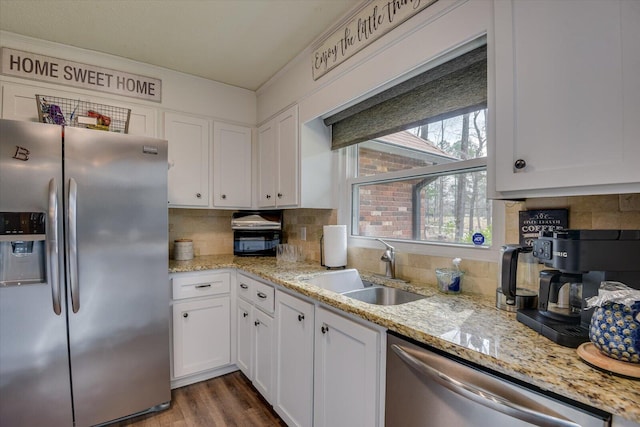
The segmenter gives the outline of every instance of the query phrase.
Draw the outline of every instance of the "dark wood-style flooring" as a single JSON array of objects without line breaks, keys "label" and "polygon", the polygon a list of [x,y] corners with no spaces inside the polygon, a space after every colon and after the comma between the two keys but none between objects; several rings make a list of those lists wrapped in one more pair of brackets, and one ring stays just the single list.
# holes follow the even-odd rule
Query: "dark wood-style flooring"
[{"label": "dark wood-style flooring", "polygon": [[235,426],[239,427],[286,426],[268,403],[261,397],[248,380],[241,372],[237,371],[220,377],[172,390],[172,400],[170,409],[157,413],[138,417],[114,424],[110,426],[119,427],[131,426],[140,427],[163,427],[167,426],[186,427],[218,427]]}]

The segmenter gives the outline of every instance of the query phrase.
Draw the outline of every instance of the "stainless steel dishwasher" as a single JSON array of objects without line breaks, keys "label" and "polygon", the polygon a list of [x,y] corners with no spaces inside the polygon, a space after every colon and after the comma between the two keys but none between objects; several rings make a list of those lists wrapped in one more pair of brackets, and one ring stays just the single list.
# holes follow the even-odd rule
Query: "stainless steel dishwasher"
[{"label": "stainless steel dishwasher", "polygon": [[580,426],[585,427],[610,426],[611,420],[610,414],[591,408],[584,407],[575,402],[561,401],[541,394],[486,372],[438,354],[422,345],[389,333],[387,339],[387,359],[385,423],[386,427],[412,427],[445,426],[449,427],[542,426]]}]

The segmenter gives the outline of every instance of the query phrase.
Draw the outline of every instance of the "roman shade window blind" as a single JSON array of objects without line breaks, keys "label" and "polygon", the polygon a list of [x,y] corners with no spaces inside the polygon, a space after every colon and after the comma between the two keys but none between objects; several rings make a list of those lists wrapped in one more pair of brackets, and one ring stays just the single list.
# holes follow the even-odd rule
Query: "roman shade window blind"
[{"label": "roman shade window blind", "polygon": [[484,45],[435,67],[325,119],[324,123],[328,126],[332,126],[332,150],[338,149],[403,130],[461,115],[465,113],[485,108],[487,104],[487,49]]}]

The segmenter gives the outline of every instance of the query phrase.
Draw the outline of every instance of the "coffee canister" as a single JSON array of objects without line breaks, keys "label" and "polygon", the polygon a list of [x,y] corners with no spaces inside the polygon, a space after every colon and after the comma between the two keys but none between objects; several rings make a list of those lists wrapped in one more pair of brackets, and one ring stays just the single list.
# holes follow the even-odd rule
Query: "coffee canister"
[{"label": "coffee canister", "polygon": [[190,239],[178,239],[174,241],[174,260],[189,260],[193,259],[193,241]]}]

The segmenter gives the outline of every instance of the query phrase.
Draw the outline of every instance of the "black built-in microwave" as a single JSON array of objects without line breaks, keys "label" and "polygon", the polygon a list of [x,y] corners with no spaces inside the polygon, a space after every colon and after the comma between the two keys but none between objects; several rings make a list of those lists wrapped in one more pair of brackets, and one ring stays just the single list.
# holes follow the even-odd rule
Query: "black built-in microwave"
[{"label": "black built-in microwave", "polygon": [[233,213],[232,220],[232,228],[234,232],[234,255],[239,256],[276,256],[276,249],[278,245],[283,242],[282,235],[282,211],[242,211]]}]

